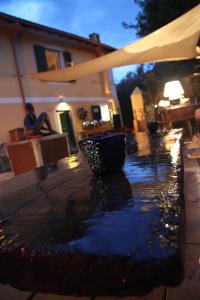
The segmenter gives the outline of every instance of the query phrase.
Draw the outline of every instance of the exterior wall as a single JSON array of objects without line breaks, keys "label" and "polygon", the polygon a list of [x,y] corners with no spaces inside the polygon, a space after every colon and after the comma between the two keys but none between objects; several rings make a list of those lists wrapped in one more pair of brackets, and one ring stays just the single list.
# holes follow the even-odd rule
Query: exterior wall
[{"label": "exterior wall", "polygon": [[[105,90],[101,74],[95,74],[79,80],[74,83],[53,83],[36,80],[28,78],[27,74],[33,73],[37,72],[37,67],[33,45],[39,45],[53,49],[65,50],[71,52],[73,62],[76,64],[95,58],[97,54],[80,49],[57,45],[50,40],[38,38],[30,34],[19,33],[14,39],[15,48],[19,65],[20,71],[25,97],[27,102],[33,102],[36,110],[36,115],[45,110],[49,114],[53,127],[58,131],[58,121],[56,117],[56,111],[59,101],[59,96],[63,96],[72,113],[74,127],[76,136],[81,131],[82,127],[81,122],[78,118],[76,112],[78,107],[83,107],[89,112],[88,119],[91,119],[91,106],[96,105],[102,101],[109,104],[108,99],[114,99],[115,106],[118,105],[116,96],[113,91],[113,87],[109,88],[112,92],[109,95]],[[18,127],[23,127],[23,122],[24,114],[21,97],[16,74],[16,70],[11,45],[11,33],[5,30],[1,30],[0,35],[0,125],[0,142],[5,142],[9,140],[8,131]],[[113,83],[109,74],[109,85]]]},{"label": "exterior wall", "polygon": [[9,135],[8,131],[15,128],[23,127],[24,110],[21,104],[0,104],[0,144],[5,142],[9,141]]},{"label": "exterior wall", "polygon": [[[86,97],[91,97],[104,96],[104,93],[100,76],[99,74],[94,74],[96,75],[89,76],[74,83],[55,83],[45,82],[24,77],[22,79],[24,89],[26,97],[49,97],[47,96],[58,97],[62,94],[67,97],[73,97],[77,96]],[[29,36],[24,36],[16,38],[15,42],[15,46],[21,74],[28,74],[37,72],[37,68],[33,45],[41,45],[48,48],[71,51],[73,62],[76,64],[95,58],[95,54],[67,47],[62,47],[46,42],[45,43],[40,40],[34,40]],[[1,97],[13,97],[19,96],[19,91],[17,81],[12,75],[16,73],[14,63],[9,34],[3,33],[1,31],[0,37],[1,45],[0,66],[1,78],[0,83]]]},{"label": "exterior wall", "polygon": [[[84,107],[88,112],[87,120],[92,120],[91,106],[94,105],[109,104],[109,102],[105,100],[100,102],[94,101],[87,102],[87,100],[80,102],[66,102],[65,108],[60,107],[58,102],[44,103],[37,103],[36,97],[33,101],[36,114],[37,115],[44,111],[48,113],[52,126],[56,131],[60,131],[58,119],[56,113],[58,111],[70,110],[72,114],[72,121],[75,133],[77,139],[79,138],[79,134],[82,130],[82,121],[78,118],[77,113],[77,108]],[[2,104],[0,102],[0,123],[4,125],[0,127],[0,144],[9,141],[9,133],[8,131],[12,129],[17,128],[23,127],[24,111],[22,106],[20,103]]]},{"label": "exterior wall", "polygon": [[20,96],[18,84],[16,76],[15,77],[16,72],[11,45],[10,40],[8,33],[4,32],[1,29],[0,34],[0,97],[2,98],[11,97],[15,97]]},{"label": "exterior wall", "polygon": [[104,101],[100,102],[93,101],[87,102],[87,100],[83,101],[85,102],[71,102],[67,101],[65,104],[65,108],[60,107],[59,103],[56,102],[52,103],[35,103],[34,105],[36,113],[36,115],[40,114],[41,112],[46,111],[48,114],[53,127],[55,130],[59,131],[59,127],[58,123],[59,123],[56,117],[56,112],[61,111],[70,110],[72,115],[72,120],[75,133],[75,134],[78,139],[79,133],[83,130],[82,127],[82,121],[78,118],[77,113],[77,109],[81,107],[85,107],[83,108],[88,111],[87,120],[92,120],[92,117],[91,106],[94,105],[108,104],[108,101]]}]

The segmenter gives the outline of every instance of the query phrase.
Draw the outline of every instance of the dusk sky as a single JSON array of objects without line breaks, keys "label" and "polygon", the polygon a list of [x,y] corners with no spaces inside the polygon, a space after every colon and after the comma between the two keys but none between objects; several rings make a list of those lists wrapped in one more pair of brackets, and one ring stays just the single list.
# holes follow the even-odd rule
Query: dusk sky
[{"label": "dusk sky", "polygon": [[[130,22],[134,22],[136,16],[138,11],[138,8],[134,2],[134,0],[81,0],[0,0],[0,11],[12,15],[52,27],[60,29],[86,37],[92,32],[96,32],[100,34],[102,42],[115,47],[118,48],[122,47],[133,42],[136,38],[134,30],[130,29],[127,30],[122,27],[122,21]],[[129,71],[134,71],[135,67],[133,66],[125,66],[127,67],[113,69],[116,83]]]}]

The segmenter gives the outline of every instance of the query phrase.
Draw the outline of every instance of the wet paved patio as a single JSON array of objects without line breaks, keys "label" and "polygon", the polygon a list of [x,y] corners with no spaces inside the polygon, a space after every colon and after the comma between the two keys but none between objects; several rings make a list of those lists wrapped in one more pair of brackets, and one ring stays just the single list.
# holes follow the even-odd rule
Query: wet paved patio
[{"label": "wet paved patio", "polygon": [[[189,160],[185,159],[185,189],[186,211],[186,236],[185,245],[181,246],[186,249],[185,264],[185,278],[179,287],[173,288],[166,286],[162,286],[155,289],[145,296],[141,297],[128,297],[134,299],[198,299],[200,298],[200,292],[198,287],[200,276],[200,265],[199,265],[200,249],[200,192],[198,188],[200,181],[200,172],[199,166],[196,160]],[[20,208],[26,205],[27,201],[30,201],[30,192],[34,199],[40,199],[42,191],[43,199],[46,194],[44,201],[49,199],[51,203],[47,203],[45,210],[48,211],[58,194],[58,193],[63,193],[63,183],[70,182],[69,178],[63,180],[64,169],[49,177],[47,181],[40,185],[29,186],[17,191],[17,199],[12,198],[10,193],[6,195],[6,189],[4,185],[4,197],[2,197],[1,206],[2,217],[8,214],[12,215],[16,215],[16,212],[12,209],[8,202],[13,201],[14,205],[11,206]],[[2,285],[0,287],[0,299],[4,300],[5,299],[49,299],[56,300],[76,298],[65,296],[61,296],[49,294],[22,292],[11,287]],[[132,197],[131,193],[138,194],[138,189],[145,191],[146,185],[141,185],[140,180],[136,181],[132,181],[134,189],[126,188],[125,192],[128,200]],[[147,208],[147,212],[152,211],[152,203],[145,205],[136,201],[135,210],[143,211]],[[80,174],[80,170],[76,160],[72,159],[71,163],[72,169]],[[162,168],[154,168],[153,170],[157,177],[162,175]],[[129,172],[130,171],[125,168],[126,175],[130,183],[133,172]],[[79,212],[85,212],[85,204],[83,203],[77,207]],[[123,186],[127,186],[127,178],[120,178],[123,182]],[[35,214],[38,212],[38,207],[36,204],[35,211],[31,209],[30,213]],[[67,208],[69,213],[73,212],[73,205]],[[120,198],[118,203],[112,203],[112,205],[116,205],[119,207],[121,199]],[[141,239],[138,235],[138,245],[140,245]],[[96,181],[95,183],[93,191],[95,194]],[[43,206],[42,213],[46,213]],[[87,189],[83,192],[87,195]],[[145,172],[149,172],[148,167]],[[102,299],[104,298],[98,297],[96,299]],[[119,188],[116,192],[120,193]],[[86,175],[84,171],[82,176]],[[21,215],[22,219],[23,224],[23,215]],[[99,187],[102,187],[101,182]],[[148,179],[146,183],[148,185]],[[108,185],[106,189],[109,189]],[[30,214],[29,217],[32,218]]]}]

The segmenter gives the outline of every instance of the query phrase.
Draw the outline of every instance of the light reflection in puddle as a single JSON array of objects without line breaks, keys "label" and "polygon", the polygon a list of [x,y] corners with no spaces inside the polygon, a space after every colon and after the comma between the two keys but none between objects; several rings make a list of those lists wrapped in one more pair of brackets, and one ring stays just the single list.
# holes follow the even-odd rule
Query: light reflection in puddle
[{"label": "light reflection in puddle", "polygon": [[[174,270],[172,277],[176,283],[180,278],[179,262],[180,264],[180,227],[182,218],[180,186],[179,178],[181,173],[180,156],[179,149],[176,144],[177,156],[171,154],[170,149],[166,150],[161,138],[157,137],[151,144],[151,154],[143,156],[132,154],[128,156],[122,172],[102,176],[93,176],[89,169],[85,165],[79,164],[79,159],[75,156],[69,158],[66,163],[69,169],[70,185],[63,185],[56,195],[56,199],[51,206],[45,199],[41,207],[41,200],[32,204],[37,214],[32,214],[25,208],[20,214],[13,217],[9,223],[1,224],[3,243],[14,238],[17,245],[22,241],[28,244],[28,251],[33,251],[35,256],[39,253],[52,253],[68,255],[78,255],[79,259],[87,257],[100,257],[102,262],[106,259],[116,260],[125,260],[131,263],[130,279],[133,273],[138,273],[140,279],[140,265],[148,269],[149,273],[148,281],[151,281],[151,274],[157,274],[155,286],[161,284],[167,284],[169,270]],[[18,232],[18,236],[11,235],[14,227]],[[37,238],[33,233],[37,230]],[[23,253],[27,253],[23,246]],[[138,265],[134,270],[134,263]],[[51,199],[51,193],[47,196]]]}]

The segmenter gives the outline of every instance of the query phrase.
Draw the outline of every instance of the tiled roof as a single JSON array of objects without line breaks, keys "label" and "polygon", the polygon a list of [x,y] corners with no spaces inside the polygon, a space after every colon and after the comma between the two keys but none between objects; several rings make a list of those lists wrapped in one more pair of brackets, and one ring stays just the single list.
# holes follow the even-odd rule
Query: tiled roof
[{"label": "tiled roof", "polygon": [[108,45],[104,44],[91,40],[88,38],[83,37],[70,33],[57,29],[53,28],[43,25],[29,21],[19,18],[3,13],[0,12],[0,19],[4,22],[9,23],[9,25],[15,25],[20,26],[23,28],[31,28],[37,31],[44,31],[44,32],[57,35],[57,36],[73,40],[79,41],[86,44],[98,47],[99,46],[103,47],[104,49],[108,51],[112,51],[116,50],[116,49]]}]

